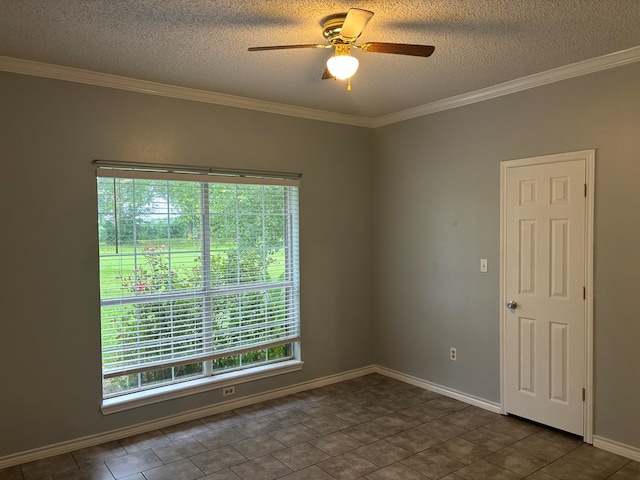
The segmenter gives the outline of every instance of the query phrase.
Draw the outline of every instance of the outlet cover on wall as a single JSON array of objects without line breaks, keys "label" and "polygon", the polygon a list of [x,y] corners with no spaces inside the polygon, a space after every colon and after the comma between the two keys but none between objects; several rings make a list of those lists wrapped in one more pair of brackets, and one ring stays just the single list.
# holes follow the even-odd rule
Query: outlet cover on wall
[{"label": "outlet cover on wall", "polygon": [[457,361],[457,348],[453,347],[451,347],[450,350],[450,360],[455,361]]},{"label": "outlet cover on wall", "polygon": [[228,387],[224,387],[222,390],[222,394],[223,396],[227,396],[235,394],[235,388],[234,386],[230,386]]}]

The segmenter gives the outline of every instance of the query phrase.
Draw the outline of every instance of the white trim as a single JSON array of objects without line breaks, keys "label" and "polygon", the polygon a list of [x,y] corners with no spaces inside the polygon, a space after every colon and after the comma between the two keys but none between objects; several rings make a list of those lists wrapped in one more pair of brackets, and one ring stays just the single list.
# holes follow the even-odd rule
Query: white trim
[{"label": "white trim", "polygon": [[0,56],[0,71],[43,77],[85,84],[181,99],[277,114],[356,126],[370,127],[370,119],[363,117],[349,115],[259,100],[154,82],[138,79],[33,61],[4,56]]},{"label": "white trim", "polygon": [[62,454],[143,433],[227,411],[315,388],[324,386],[377,372],[377,368],[373,365],[290,386],[215,404],[150,421],[80,438],[9,455],[0,458],[0,469],[22,464],[56,455]]},{"label": "white trim", "polygon": [[640,61],[640,46],[631,48],[556,68],[474,91],[375,118],[363,117],[252,99],[236,96],[188,88],[74,68],[4,56],[0,56],[0,71],[36,76],[143,93],[265,112],[328,122],[371,128],[375,128],[483,101],[540,86]]},{"label": "white trim", "polygon": [[585,424],[584,441],[592,444],[594,440],[593,426],[594,422],[594,311],[594,265],[595,261],[594,238],[595,232],[594,228],[595,216],[595,149],[584,151],[586,158],[585,182],[587,186],[585,246],[586,248],[585,257],[590,260],[585,264],[586,312],[586,339],[585,352],[586,358],[585,387],[586,391],[585,404]]},{"label": "white trim", "polygon": [[495,413],[502,414],[502,409],[501,404],[487,400],[427,381],[380,366],[376,366],[376,372],[384,375],[439,394],[446,396]]},{"label": "white trim", "polygon": [[375,118],[371,124],[374,128],[391,124],[479,102],[568,79],[640,61],[640,46],[586,60],[534,74],[492,86],[401,111],[387,115]]},{"label": "white trim", "polygon": [[505,354],[506,348],[504,332],[505,326],[505,309],[501,307],[507,300],[505,295],[506,263],[505,225],[506,219],[506,176],[507,168],[530,165],[561,162],[581,159],[585,159],[585,182],[587,186],[587,196],[585,217],[585,265],[586,301],[585,316],[586,327],[585,338],[585,374],[584,383],[586,391],[584,414],[583,440],[587,443],[593,443],[593,422],[594,418],[593,405],[594,384],[593,379],[594,372],[593,347],[593,325],[594,272],[593,268],[594,260],[594,219],[595,149],[504,161],[500,162],[500,255],[501,259],[500,276],[500,385],[501,413],[506,414],[504,378],[505,374]]},{"label": "white trim", "polygon": [[143,406],[217,389],[222,389],[231,386],[298,371],[303,368],[304,362],[297,360],[290,360],[252,368],[179,383],[106,399],[102,403],[101,410],[104,415],[111,414]]},{"label": "white trim", "polygon": [[635,447],[602,437],[594,435],[593,438],[593,446],[601,449],[630,459],[635,461],[640,462],[640,448]]}]

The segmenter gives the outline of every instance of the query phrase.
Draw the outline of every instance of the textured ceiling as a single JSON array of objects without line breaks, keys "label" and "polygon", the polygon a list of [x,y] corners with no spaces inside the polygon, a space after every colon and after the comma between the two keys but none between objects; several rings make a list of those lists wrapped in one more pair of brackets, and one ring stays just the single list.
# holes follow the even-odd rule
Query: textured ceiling
[{"label": "textured ceiling", "polygon": [[[372,1],[353,2],[312,0],[300,2],[241,0],[0,0],[0,55],[31,60],[285,104],[366,117],[378,117],[572,63],[640,45],[640,0],[486,0]],[[345,11],[354,6],[376,12],[358,42],[372,41],[428,44],[437,47],[430,59],[355,51],[361,67],[352,80],[353,92],[347,92],[345,83],[320,79],[330,51],[313,49],[258,52],[247,52],[249,46],[323,42],[320,20],[327,15]]]}]

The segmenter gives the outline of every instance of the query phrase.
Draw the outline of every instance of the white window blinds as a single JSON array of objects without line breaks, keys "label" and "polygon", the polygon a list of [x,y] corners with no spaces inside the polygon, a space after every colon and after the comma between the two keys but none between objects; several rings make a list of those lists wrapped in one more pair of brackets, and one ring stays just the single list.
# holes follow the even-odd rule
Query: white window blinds
[{"label": "white window blinds", "polygon": [[241,176],[227,172],[220,176],[208,172],[125,169],[110,166],[98,168],[98,225],[99,229],[103,376],[107,378],[138,373],[154,369],[188,364],[293,342],[299,340],[298,195],[297,179],[293,178],[267,178],[258,174]]}]

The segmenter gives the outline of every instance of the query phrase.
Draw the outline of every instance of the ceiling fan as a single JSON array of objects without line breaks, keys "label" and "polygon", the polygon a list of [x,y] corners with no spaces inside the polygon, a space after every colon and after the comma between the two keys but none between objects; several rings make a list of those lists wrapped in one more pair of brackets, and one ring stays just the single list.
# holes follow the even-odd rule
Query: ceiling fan
[{"label": "ceiling fan", "polygon": [[423,57],[429,57],[434,51],[434,46],[410,44],[374,42],[369,42],[358,45],[355,43],[374,14],[370,11],[356,8],[352,8],[346,13],[334,14],[324,18],[321,22],[323,29],[323,35],[328,42],[327,44],[308,44],[250,47],[248,51],[258,51],[291,49],[318,48],[322,49],[335,48],[335,52],[328,61],[321,79],[330,79],[349,80],[347,91],[351,89],[350,78],[356,73],[359,63],[357,59],[350,54],[351,47],[367,52],[396,54]]}]

